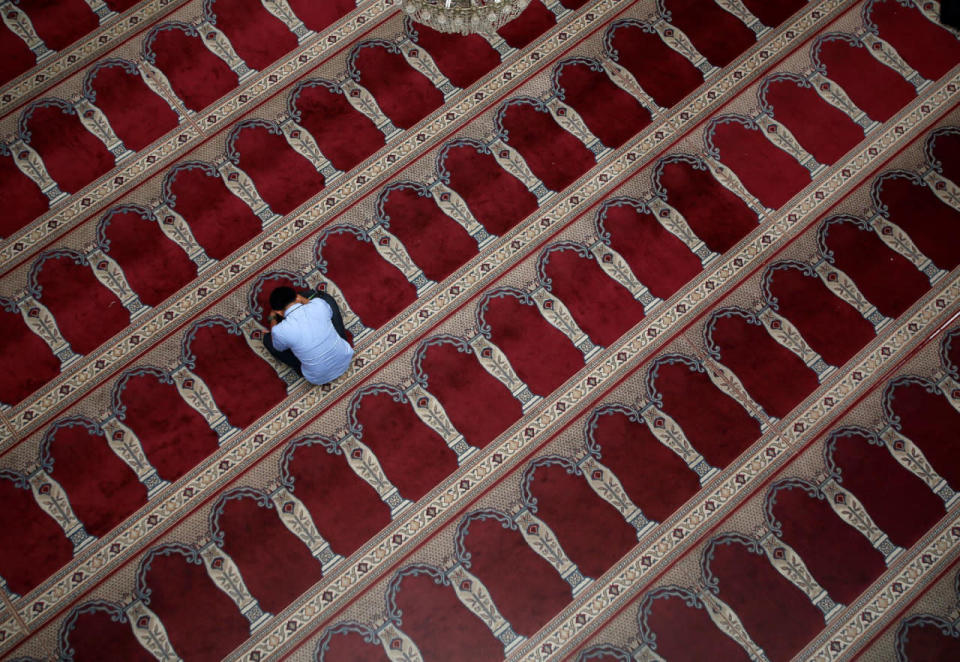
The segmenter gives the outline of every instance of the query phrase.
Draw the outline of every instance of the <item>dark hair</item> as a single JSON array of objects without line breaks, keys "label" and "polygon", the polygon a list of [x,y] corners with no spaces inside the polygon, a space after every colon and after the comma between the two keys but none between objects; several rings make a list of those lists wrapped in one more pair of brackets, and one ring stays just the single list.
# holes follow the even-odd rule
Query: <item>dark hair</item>
[{"label": "dark hair", "polygon": [[281,311],[287,306],[296,300],[297,293],[293,288],[286,286],[281,286],[274,289],[270,295],[270,305],[273,310],[277,311]]}]

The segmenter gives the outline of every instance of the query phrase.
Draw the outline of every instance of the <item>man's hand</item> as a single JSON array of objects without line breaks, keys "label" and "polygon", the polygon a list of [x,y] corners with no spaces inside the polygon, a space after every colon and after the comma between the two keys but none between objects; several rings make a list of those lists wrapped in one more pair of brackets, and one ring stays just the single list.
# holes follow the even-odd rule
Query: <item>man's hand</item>
[{"label": "man's hand", "polygon": [[299,294],[298,293],[294,302],[299,303],[305,305],[309,303],[310,303],[310,299],[307,298]]}]

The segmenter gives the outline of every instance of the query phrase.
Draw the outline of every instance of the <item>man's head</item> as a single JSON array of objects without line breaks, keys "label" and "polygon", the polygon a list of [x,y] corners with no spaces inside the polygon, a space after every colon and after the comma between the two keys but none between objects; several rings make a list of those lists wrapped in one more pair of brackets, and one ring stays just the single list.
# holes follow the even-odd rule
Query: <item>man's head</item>
[{"label": "man's head", "polygon": [[286,286],[282,286],[274,289],[270,295],[270,305],[273,311],[283,311],[285,308],[296,300],[297,294],[293,288]]}]

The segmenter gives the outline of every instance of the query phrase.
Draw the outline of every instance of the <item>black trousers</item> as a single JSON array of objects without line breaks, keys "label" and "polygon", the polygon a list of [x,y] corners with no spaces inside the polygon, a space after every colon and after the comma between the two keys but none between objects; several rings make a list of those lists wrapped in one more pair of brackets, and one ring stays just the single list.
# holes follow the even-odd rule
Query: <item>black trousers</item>
[{"label": "black trousers", "polygon": [[[332,317],[331,321],[337,333],[345,340],[351,342],[344,326],[341,312],[334,298],[325,292],[308,291],[300,294],[309,298],[319,298],[328,303],[332,310]],[[282,363],[291,367],[301,374],[301,362],[290,349],[280,351],[274,348],[272,340],[272,335],[269,331],[262,339],[264,345],[273,357]]]}]

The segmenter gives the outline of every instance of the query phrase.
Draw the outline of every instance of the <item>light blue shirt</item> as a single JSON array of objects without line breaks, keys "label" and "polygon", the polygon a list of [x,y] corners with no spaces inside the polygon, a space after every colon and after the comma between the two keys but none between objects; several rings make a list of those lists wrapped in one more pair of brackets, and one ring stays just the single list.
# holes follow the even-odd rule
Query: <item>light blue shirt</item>
[{"label": "light blue shirt", "polygon": [[332,323],[332,310],[326,302],[318,298],[306,304],[294,303],[287,308],[282,321],[271,329],[273,347],[281,352],[290,348],[301,362],[301,369],[305,379],[314,384],[328,383],[343,374],[350,366],[353,350],[348,342],[339,336]]}]

